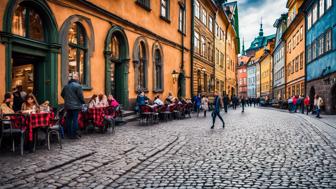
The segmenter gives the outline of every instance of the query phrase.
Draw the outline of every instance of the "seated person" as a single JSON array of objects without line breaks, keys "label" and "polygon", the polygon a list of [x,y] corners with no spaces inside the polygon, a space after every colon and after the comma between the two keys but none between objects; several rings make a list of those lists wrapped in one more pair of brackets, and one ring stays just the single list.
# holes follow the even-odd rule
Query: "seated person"
[{"label": "seated person", "polygon": [[98,96],[97,107],[108,107],[109,106],[106,95],[100,94]]},{"label": "seated person", "polygon": [[174,98],[171,92],[169,92],[168,96],[165,101],[166,104],[172,104],[174,102]]},{"label": "seated person", "polygon": [[164,104],[162,100],[161,100],[159,95],[158,95],[154,98],[154,102],[153,103],[159,106],[165,105]]},{"label": "seated person", "polygon": [[0,107],[0,112],[3,114],[10,114],[15,113],[13,109],[13,98],[14,98],[13,94],[9,93],[6,93],[4,96],[4,100]]},{"label": "seated person", "polygon": [[90,99],[88,103],[88,107],[91,108],[96,108],[98,104],[98,97],[95,93]]},{"label": "seated person", "polygon": [[136,102],[138,106],[146,105],[147,104],[149,99],[147,98],[149,97],[145,96],[144,92],[141,92],[137,97],[137,98]]},{"label": "seated person", "polygon": [[108,98],[108,105],[114,108],[118,107],[119,105],[119,104],[115,98],[114,99],[113,95],[109,95]]},{"label": "seated person", "polygon": [[40,111],[43,112],[50,112],[51,108],[49,104],[49,101],[46,101],[40,105]]},{"label": "seated person", "polygon": [[39,111],[39,105],[34,95],[32,94],[28,94],[25,101],[22,105],[21,111],[24,113],[37,113],[35,112]]}]

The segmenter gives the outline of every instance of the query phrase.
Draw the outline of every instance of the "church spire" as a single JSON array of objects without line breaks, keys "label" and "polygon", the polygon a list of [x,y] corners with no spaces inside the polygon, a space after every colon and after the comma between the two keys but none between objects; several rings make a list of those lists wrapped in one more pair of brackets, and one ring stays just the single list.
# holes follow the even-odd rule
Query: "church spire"
[{"label": "church spire", "polygon": [[243,43],[242,50],[242,54],[245,55],[245,50],[244,37],[243,38]]},{"label": "church spire", "polygon": [[264,33],[263,32],[263,26],[262,22],[262,18],[261,16],[260,28],[259,32],[259,36],[261,36],[262,37]]}]

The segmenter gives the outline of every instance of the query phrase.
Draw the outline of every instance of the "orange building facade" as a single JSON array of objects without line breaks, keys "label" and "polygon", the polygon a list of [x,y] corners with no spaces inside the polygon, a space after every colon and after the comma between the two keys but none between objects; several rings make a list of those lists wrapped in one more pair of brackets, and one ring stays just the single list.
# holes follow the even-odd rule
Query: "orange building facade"
[{"label": "orange building facade", "polygon": [[[59,1],[49,0],[5,0],[0,2],[0,42],[0,64],[3,69],[0,72],[1,82],[0,93],[3,94],[7,91],[12,91],[18,85],[23,85],[24,89],[32,91],[37,97],[39,101],[49,100],[54,105],[63,103],[60,93],[63,87],[74,72],[78,72],[83,86],[85,98],[89,98],[94,94],[112,94],[126,107],[131,107],[135,100],[138,91],[144,91],[151,100],[156,95],[161,95],[164,99],[170,91],[175,96],[190,97],[191,58],[190,53],[191,27],[191,0],[182,1],[174,0],[158,1],[142,0],[130,1],[118,0],[114,1],[82,0]],[[211,69],[206,68],[211,76]]]},{"label": "orange building facade", "polygon": [[286,84],[286,98],[288,98],[295,95],[299,95],[303,96],[305,93],[305,32],[305,22],[303,12],[300,12],[300,9],[299,9],[303,2],[302,0],[289,0],[287,3],[287,8],[289,8],[288,17],[287,28],[283,35],[283,37],[286,42],[286,59],[285,63],[286,67],[285,66]]}]

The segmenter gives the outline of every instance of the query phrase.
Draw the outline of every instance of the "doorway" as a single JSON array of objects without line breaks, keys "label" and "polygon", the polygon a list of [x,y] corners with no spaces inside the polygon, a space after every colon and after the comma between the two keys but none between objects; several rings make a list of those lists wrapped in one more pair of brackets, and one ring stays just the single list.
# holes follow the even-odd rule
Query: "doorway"
[{"label": "doorway", "polygon": [[335,83],[331,89],[331,94],[332,108],[332,112],[335,113],[336,113],[336,85]]},{"label": "doorway", "polygon": [[[21,53],[13,52],[12,57],[13,62],[12,67],[12,77],[11,90],[14,91],[17,86],[22,86],[23,91],[27,93],[32,93],[38,98],[40,97],[39,92],[39,90],[44,88],[44,86],[40,86],[38,82],[40,78],[40,74],[39,74],[41,66],[40,64],[43,62],[43,57],[29,55]],[[39,99],[37,100],[41,100],[43,99]]]},{"label": "doorway", "polygon": [[124,99],[125,95],[124,95],[123,91],[125,91],[124,86],[125,88],[124,79],[125,81],[124,74],[125,72],[123,63],[115,61],[111,61],[110,67],[111,71],[111,75],[110,79],[111,83],[111,93],[118,102],[123,102],[128,99]]}]

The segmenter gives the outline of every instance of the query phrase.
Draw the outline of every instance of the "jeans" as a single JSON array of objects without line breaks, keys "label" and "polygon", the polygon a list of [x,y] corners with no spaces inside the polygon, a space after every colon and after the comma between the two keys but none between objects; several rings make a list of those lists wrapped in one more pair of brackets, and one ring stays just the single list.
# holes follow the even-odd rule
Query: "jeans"
[{"label": "jeans", "polygon": [[320,108],[317,108],[316,111],[317,114],[316,117],[320,117]]},{"label": "jeans", "polygon": [[242,104],[242,112],[244,112],[245,104]]},{"label": "jeans", "polygon": [[78,118],[79,110],[67,110],[67,114],[66,121],[67,129],[69,137],[75,137],[77,133],[78,125]]},{"label": "jeans", "polygon": [[216,125],[215,124],[216,119],[217,115],[222,122],[224,126],[224,123],[225,125],[223,118],[221,116],[219,111],[213,111],[212,113],[212,117],[213,121],[212,126]]}]

